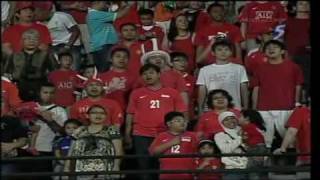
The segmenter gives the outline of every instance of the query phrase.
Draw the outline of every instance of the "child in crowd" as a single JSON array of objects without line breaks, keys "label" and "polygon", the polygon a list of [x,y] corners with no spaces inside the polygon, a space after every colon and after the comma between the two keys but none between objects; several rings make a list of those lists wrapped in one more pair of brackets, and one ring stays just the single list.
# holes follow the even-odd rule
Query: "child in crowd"
[{"label": "child in crowd", "polygon": [[[83,124],[79,121],[75,119],[68,119],[64,124],[64,135],[62,136],[56,136],[56,137],[53,144],[54,152],[55,156],[58,158],[62,157],[66,157],[68,155],[71,144],[73,139],[72,135],[76,129],[82,125]],[[54,172],[63,172],[64,166],[64,161],[62,160],[56,160],[54,164]],[[57,180],[60,178],[58,177],[54,177],[55,180]]]},{"label": "child in crowd", "polygon": [[[168,131],[159,134],[154,140],[149,149],[150,154],[163,154],[167,155],[174,154],[192,154],[197,152],[198,139],[195,133],[187,131],[186,132],[187,122],[184,117],[183,113],[174,111],[166,114],[164,119],[166,124],[168,128]],[[193,158],[161,158],[160,161],[160,170],[180,170],[195,169],[195,163]],[[192,180],[193,178],[192,174],[183,174],[160,174],[160,180]]]},{"label": "child in crowd", "polygon": [[[87,81],[88,79],[92,78],[97,74],[97,70],[95,65],[93,64],[85,64],[87,65],[83,65],[80,69],[80,73],[77,77],[83,81]],[[84,88],[83,86],[84,82],[79,84],[78,85],[77,91],[75,91],[77,101],[78,101],[87,97],[87,94],[85,90],[82,89]]]},{"label": "child in crowd", "polygon": [[[241,114],[242,114],[241,118],[239,120],[239,124],[241,125],[242,131],[242,138],[247,147],[247,153],[267,153],[268,151],[265,144],[264,137],[264,133],[266,130],[263,119],[259,112],[254,110],[243,110]],[[259,156],[257,157],[248,157],[248,168],[257,167],[262,168],[264,165],[264,157]],[[249,180],[257,180],[261,179],[267,175],[263,173],[249,173]]]},{"label": "child in crowd", "polygon": [[[196,160],[197,169],[218,169],[222,167],[221,161],[220,158],[214,157],[203,157]],[[199,154],[204,155],[211,155],[218,154],[221,152],[220,151],[214,141],[210,140],[201,140],[199,144]],[[209,173],[211,174],[203,173],[205,174],[200,174],[196,176],[196,179],[199,180],[221,180],[221,174],[213,173]]]},{"label": "child in crowd", "polygon": [[48,79],[50,83],[54,84],[56,91],[55,89],[54,103],[58,105],[66,108],[70,106],[76,101],[76,96],[75,98],[74,91],[76,90],[77,80],[77,73],[71,69],[72,64],[74,60],[72,54],[68,52],[63,52],[58,55],[59,62],[60,68],[50,73],[49,72]]}]

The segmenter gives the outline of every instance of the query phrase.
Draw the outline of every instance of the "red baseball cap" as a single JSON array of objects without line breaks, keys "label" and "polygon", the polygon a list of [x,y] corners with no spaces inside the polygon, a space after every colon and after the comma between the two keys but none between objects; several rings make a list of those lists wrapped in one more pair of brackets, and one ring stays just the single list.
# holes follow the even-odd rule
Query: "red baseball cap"
[{"label": "red baseball cap", "polygon": [[33,2],[31,1],[18,1],[16,4],[15,8],[17,9],[14,11],[18,11],[23,9],[30,8],[34,9]]}]

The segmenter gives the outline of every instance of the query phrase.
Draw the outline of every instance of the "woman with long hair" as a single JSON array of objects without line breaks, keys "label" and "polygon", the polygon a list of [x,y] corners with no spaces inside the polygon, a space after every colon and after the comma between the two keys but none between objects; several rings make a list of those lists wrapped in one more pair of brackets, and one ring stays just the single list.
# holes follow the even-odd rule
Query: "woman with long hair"
[{"label": "woman with long hair", "polygon": [[167,47],[164,47],[172,51],[183,52],[187,54],[189,60],[188,63],[188,73],[193,73],[196,67],[195,58],[195,46],[193,42],[194,37],[194,33],[192,33],[189,22],[188,23],[187,16],[184,14],[180,14],[175,17],[173,17],[170,24],[169,31],[167,37],[167,43],[165,43]]}]

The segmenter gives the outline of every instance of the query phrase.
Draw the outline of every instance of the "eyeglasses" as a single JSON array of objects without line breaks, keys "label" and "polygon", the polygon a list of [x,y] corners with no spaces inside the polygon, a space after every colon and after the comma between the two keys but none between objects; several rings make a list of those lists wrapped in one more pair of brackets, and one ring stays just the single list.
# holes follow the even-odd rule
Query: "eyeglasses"
[{"label": "eyeglasses", "polygon": [[94,112],[89,112],[89,114],[101,114],[105,115],[107,113],[103,112],[96,112],[92,111]]}]

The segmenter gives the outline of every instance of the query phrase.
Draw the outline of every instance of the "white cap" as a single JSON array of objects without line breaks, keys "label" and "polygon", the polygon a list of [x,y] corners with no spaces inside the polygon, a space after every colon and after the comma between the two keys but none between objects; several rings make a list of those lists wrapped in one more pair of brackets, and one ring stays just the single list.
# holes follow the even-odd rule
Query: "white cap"
[{"label": "white cap", "polygon": [[226,117],[231,117],[229,116],[236,117],[236,115],[232,112],[228,111],[224,112],[223,112],[219,115],[218,119],[221,124],[222,122]]},{"label": "white cap", "polygon": [[170,56],[167,52],[160,50],[152,50],[154,51],[150,51],[144,54],[141,58],[141,64],[146,64],[148,59],[155,56],[160,56],[164,58],[167,64],[171,66],[170,57]]}]

